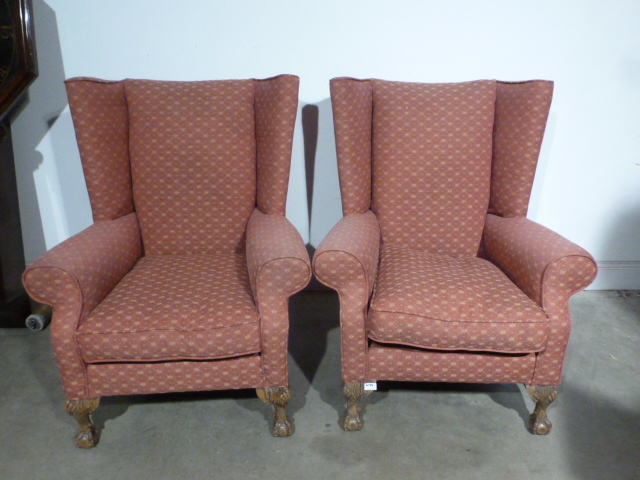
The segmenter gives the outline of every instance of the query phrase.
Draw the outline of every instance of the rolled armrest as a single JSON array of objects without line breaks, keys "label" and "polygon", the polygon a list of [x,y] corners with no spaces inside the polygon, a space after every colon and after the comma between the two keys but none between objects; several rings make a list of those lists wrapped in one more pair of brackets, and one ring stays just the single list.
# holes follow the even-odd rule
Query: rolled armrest
[{"label": "rolled armrest", "polygon": [[373,211],[362,213],[348,214],[334,227],[318,248],[314,256],[313,265],[316,276],[322,283],[338,291],[340,298],[340,312],[342,355],[342,374],[344,383],[365,382],[368,345],[366,329],[366,315],[368,304],[376,278],[380,245],[380,231],[377,219]]},{"label": "rolled armrest", "polygon": [[288,298],[308,284],[311,277],[311,267],[309,257],[302,239],[295,227],[282,215],[266,215],[256,208],[250,217],[247,227],[247,241],[246,250],[248,270],[255,301],[260,314],[262,347],[261,351],[263,372],[265,372],[265,387],[273,387],[288,386],[287,349],[289,323],[288,308]]},{"label": "rolled armrest", "polygon": [[380,231],[377,219],[373,212],[368,212],[347,215],[333,228],[318,248],[313,259],[314,270],[318,279],[323,283],[339,291],[361,281],[365,282],[365,296],[362,300],[366,303],[372,291],[377,271],[380,246]]},{"label": "rolled armrest", "polygon": [[597,273],[596,261],[585,250],[549,229],[523,217],[504,218],[488,214],[483,237],[485,250],[490,260],[505,272],[520,289],[547,311],[552,297],[554,302],[560,297],[568,298],[572,295],[582,290],[592,283]]},{"label": "rolled armrest", "polygon": [[114,220],[99,221],[50,250],[33,263],[23,274],[23,282],[28,293],[35,300],[55,307],[73,302],[81,302],[80,318],[86,316],[113,288],[132,267],[140,257],[142,250],[140,232],[136,214],[131,213]]},{"label": "rolled armrest", "polygon": [[305,287],[309,283],[311,276],[311,264],[304,242],[296,229],[284,216],[264,214],[256,208],[250,217],[247,228],[247,244],[246,251],[249,274],[253,291],[258,303],[260,296],[270,293],[288,297]]}]

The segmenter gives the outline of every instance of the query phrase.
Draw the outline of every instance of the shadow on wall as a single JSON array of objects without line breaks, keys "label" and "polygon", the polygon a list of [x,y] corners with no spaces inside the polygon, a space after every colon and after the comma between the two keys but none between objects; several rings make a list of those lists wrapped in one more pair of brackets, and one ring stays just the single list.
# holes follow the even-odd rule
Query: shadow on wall
[{"label": "shadow on wall", "polygon": [[[303,108],[314,107],[317,111],[317,132],[315,156],[308,156],[305,147],[305,160],[307,167],[307,182],[312,184],[312,189],[308,191],[310,218],[310,245],[316,249],[329,232],[342,217],[342,210],[335,143],[331,102],[328,98],[315,105],[308,105]],[[311,140],[307,141],[305,132],[305,145],[312,144]],[[309,127],[310,134],[314,131]]]},{"label": "shadow on wall", "polygon": [[88,200],[69,112],[63,113],[68,104],[64,83],[65,76],[55,11],[43,0],[33,0],[39,75],[14,113],[12,127],[22,226],[26,260],[28,265],[50,247],[85,227],[90,219],[81,213],[84,204],[88,211]]},{"label": "shadow on wall", "polygon": [[[309,243],[307,247],[309,255],[312,259],[316,249],[324,238],[338,221],[342,218],[342,210],[334,135],[331,103],[330,99],[326,99],[316,104],[305,104],[301,110],[301,118],[304,148],[304,154],[308,215],[309,219]],[[314,277],[306,290],[327,290],[325,286],[319,283]]]}]

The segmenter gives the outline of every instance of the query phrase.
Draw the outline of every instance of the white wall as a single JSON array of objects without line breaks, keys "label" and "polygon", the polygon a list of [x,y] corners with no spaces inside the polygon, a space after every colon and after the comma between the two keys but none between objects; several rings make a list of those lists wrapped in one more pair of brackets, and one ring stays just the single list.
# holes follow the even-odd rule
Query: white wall
[{"label": "white wall", "polygon": [[[636,0],[529,1],[475,0],[424,1],[278,0],[229,1],[195,0],[116,0],[104,1],[34,0],[40,75],[12,126],[27,262],[92,222],[62,80],[76,75],[118,79],[127,77],[177,80],[264,77],[289,72],[301,76],[300,102],[307,132],[317,130],[317,145],[307,137],[306,149],[300,114],[295,138],[288,215],[310,244],[316,246],[341,215],[328,80],[335,76],[373,77],[395,80],[441,82],[491,78],[510,80],[539,78],[555,80],[555,95],[530,206],[530,217],[589,249],[602,266],[597,288],[640,288],[640,27],[640,3]],[[313,179],[311,222],[308,215],[305,169]]]}]

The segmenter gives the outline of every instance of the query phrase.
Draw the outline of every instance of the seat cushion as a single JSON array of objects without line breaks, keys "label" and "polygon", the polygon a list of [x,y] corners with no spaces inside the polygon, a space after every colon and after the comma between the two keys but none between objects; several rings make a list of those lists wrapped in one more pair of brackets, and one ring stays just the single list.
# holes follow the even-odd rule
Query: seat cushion
[{"label": "seat cushion", "polygon": [[215,255],[168,255],[143,257],[94,311],[81,321],[75,336],[83,358],[87,363],[124,361],[151,361],[189,359],[215,359],[259,352],[261,346],[259,317],[254,303],[244,254],[219,254]]},{"label": "seat cushion", "polygon": [[413,250],[393,245],[384,245],[381,250],[380,267],[368,317],[368,335],[374,341],[441,350],[461,350],[512,353],[531,353],[544,350],[549,330],[549,320],[546,314],[511,282],[498,268],[486,260],[475,257],[453,257]]}]

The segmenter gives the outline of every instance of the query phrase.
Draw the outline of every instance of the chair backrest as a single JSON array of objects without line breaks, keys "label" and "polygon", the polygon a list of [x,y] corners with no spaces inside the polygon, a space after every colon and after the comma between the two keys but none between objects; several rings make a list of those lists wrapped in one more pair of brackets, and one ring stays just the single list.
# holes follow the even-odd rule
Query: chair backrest
[{"label": "chair backrest", "polygon": [[537,159],[551,100],[553,82],[539,81],[515,83],[484,81],[443,84],[427,84],[339,78],[332,80],[332,97],[344,215],[371,209],[378,216],[383,243],[393,243],[411,248],[456,256],[477,254],[487,212],[508,216],[526,214]]},{"label": "chair backrest", "polygon": [[146,254],[230,253],[243,250],[247,220],[256,206],[266,213],[283,215],[285,210],[293,130],[297,108],[298,77],[284,75],[264,80],[232,80],[183,82],[138,80],[108,81],[86,78],[67,80],[68,95],[95,221],[111,219],[136,211]]}]

